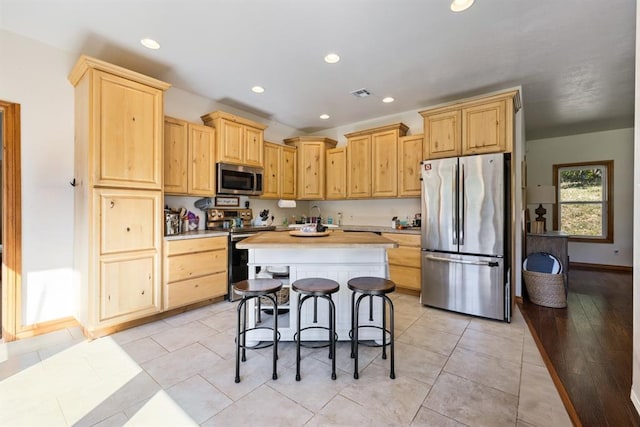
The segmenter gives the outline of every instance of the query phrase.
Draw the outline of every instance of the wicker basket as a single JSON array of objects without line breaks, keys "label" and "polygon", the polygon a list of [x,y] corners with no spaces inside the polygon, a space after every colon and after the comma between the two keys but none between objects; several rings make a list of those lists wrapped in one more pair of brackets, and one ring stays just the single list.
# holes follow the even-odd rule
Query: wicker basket
[{"label": "wicker basket", "polygon": [[[284,287],[276,293],[276,299],[278,306],[287,304],[289,301],[289,287]],[[260,300],[262,308],[271,307],[272,303],[270,299],[266,297],[261,297]]]},{"label": "wicker basket", "polygon": [[564,284],[564,274],[555,274],[545,273],[523,270],[523,275],[529,297],[532,302],[538,305],[555,308],[565,308],[567,305],[567,299]]}]

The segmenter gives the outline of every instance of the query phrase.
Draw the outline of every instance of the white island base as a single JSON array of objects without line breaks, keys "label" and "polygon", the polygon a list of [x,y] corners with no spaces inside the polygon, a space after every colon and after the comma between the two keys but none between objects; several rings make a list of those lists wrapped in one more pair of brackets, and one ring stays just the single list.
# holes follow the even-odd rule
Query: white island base
[{"label": "white island base", "polygon": [[[242,242],[249,250],[249,278],[257,278],[257,266],[263,271],[265,267],[288,267],[290,277],[282,279],[284,286],[289,286],[298,279],[317,277],[334,280],[340,284],[340,290],[332,296],[336,309],[336,332],[340,341],[348,340],[351,327],[351,292],[347,286],[348,279],[365,276],[388,278],[386,248],[395,246],[394,242],[370,233],[338,233],[347,235],[352,234],[355,239],[365,234],[375,236],[377,244],[323,247],[315,241],[319,239],[327,239],[322,246],[331,243],[329,237],[317,238],[298,238],[304,240],[315,240],[313,244],[303,244],[290,247],[280,247],[252,245],[249,238]],[[293,341],[296,330],[298,293],[290,291],[288,304],[279,305],[278,328],[282,341]],[[301,327],[312,326],[328,326],[329,307],[328,302],[321,298],[317,299],[317,324],[313,324],[313,314],[314,303],[311,297],[304,303],[301,315]],[[373,321],[369,321],[369,298],[365,298],[360,305],[360,325],[370,325],[381,326],[381,298],[374,297]],[[261,323],[257,324],[257,299],[248,302],[248,327],[273,325],[273,315],[265,313],[265,306],[262,304]],[[311,329],[303,332],[302,341],[327,341],[328,331]],[[247,333],[247,340],[252,342],[272,340],[271,331],[258,329]],[[365,328],[359,331],[360,340],[381,340],[381,333],[379,329]],[[282,309],[289,309],[283,313]]]}]

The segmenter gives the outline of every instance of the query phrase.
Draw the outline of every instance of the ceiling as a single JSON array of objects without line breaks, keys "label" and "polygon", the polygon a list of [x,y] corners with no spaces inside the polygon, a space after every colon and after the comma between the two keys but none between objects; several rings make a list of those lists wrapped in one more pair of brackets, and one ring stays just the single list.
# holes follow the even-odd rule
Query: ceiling
[{"label": "ceiling", "polygon": [[[5,0],[0,0],[0,28],[79,55],[83,53],[162,79],[179,88],[222,103],[248,111],[308,133],[396,113],[421,109],[435,104],[522,85],[527,140],[633,126],[635,41],[635,0],[478,0],[465,13],[452,13],[449,8],[450,0]],[[150,37],[162,44],[159,50],[151,51],[139,44],[142,37]],[[343,58],[336,65],[325,64],[322,57],[333,51]],[[365,87],[373,94],[366,98],[356,98],[349,93]],[[267,90],[257,95],[249,89],[258,84]],[[395,102],[387,104],[380,102],[384,96],[394,96]],[[327,121],[318,118],[323,112],[332,116]]]}]

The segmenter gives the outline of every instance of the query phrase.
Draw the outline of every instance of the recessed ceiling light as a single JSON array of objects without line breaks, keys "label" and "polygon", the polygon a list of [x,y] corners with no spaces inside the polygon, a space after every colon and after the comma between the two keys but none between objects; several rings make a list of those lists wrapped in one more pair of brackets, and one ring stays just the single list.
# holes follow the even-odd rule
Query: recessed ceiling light
[{"label": "recessed ceiling light", "polygon": [[391,103],[395,101],[396,100],[392,97],[386,97],[382,99],[382,102],[385,103]]},{"label": "recessed ceiling light", "polygon": [[160,48],[160,44],[156,41],[150,38],[145,38],[141,39],[141,44],[146,47],[153,50],[156,50]]},{"label": "recessed ceiling light", "polygon": [[474,1],[475,0],[453,0],[451,4],[450,9],[454,12],[460,12],[465,10],[469,8],[473,5]]},{"label": "recessed ceiling light", "polygon": [[323,114],[319,116],[321,118],[319,119],[326,120],[330,118],[330,115],[327,114]]},{"label": "recessed ceiling light", "polygon": [[330,64],[332,64],[336,63],[340,61],[340,57],[338,54],[334,53],[329,53],[324,57],[324,61]]},{"label": "recessed ceiling light", "polygon": [[259,86],[255,86],[250,89],[255,93],[259,93],[258,94],[264,93],[265,89],[263,87]]}]

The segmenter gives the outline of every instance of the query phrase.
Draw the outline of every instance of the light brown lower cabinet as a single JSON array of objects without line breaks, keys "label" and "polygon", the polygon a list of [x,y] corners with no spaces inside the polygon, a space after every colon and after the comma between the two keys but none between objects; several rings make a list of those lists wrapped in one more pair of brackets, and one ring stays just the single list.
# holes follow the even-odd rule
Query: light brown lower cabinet
[{"label": "light brown lower cabinet", "polygon": [[226,236],[211,237],[164,241],[164,285],[163,294],[164,310],[167,310],[201,301],[227,295],[227,259],[228,253]]},{"label": "light brown lower cabinet", "polygon": [[393,233],[382,233],[382,236],[394,241],[398,243],[399,247],[387,249],[390,279],[395,282],[398,288],[406,289],[419,292],[421,289],[421,280],[420,235]]}]

